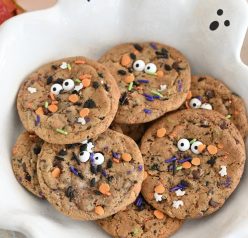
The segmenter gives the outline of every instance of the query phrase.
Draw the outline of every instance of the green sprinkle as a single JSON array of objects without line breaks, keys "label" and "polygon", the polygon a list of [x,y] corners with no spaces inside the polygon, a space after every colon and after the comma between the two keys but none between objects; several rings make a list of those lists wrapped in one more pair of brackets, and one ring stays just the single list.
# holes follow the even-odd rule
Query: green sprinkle
[{"label": "green sprinkle", "polygon": [[133,82],[131,82],[128,87],[128,91],[131,91],[133,87]]},{"label": "green sprinkle", "polygon": [[79,79],[78,79],[73,80],[77,83],[81,83],[82,81]]},{"label": "green sprinkle", "polygon": [[48,104],[49,105],[47,101],[46,101],[44,106],[46,107],[44,108],[48,108]]},{"label": "green sprinkle", "polygon": [[178,170],[180,170],[184,167],[180,166],[179,166],[175,169]]},{"label": "green sprinkle", "polygon": [[68,135],[68,132],[65,131],[61,129],[56,129],[57,132],[64,135]]},{"label": "green sprinkle", "polygon": [[164,97],[162,94],[155,90],[151,90],[151,94],[152,92],[153,94],[158,96],[162,98]]},{"label": "green sprinkle", "polygon": [[67,64],[67,67],[70,72],[71,70],[72,69],[70,64]]},{"label": "green sprinkle", "polygon": [[147,72],[148,75],[157,76],[157,75],[156,71],[155,73],[151,73]]},{"label": "green sprinkle", "polygon": [[196,139],[192,139],[190,142],[190,144],[192,144],[198,140]]},{"label": "green sprinkle", "polygon": [[228,119],[230,119],[232,116],[230,114],[225,117]]}]

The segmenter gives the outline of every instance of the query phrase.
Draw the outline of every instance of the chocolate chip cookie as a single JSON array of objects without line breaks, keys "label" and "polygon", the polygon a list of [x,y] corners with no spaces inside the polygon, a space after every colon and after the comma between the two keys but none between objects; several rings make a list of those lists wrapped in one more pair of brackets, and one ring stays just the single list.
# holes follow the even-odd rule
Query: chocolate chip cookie
[{"label": "chocolate chip cookie", "polygon": [[141,194],[134,203],[128,206],[125,210],[121,211],[116,214],[96,222],[108,233],[113,237],[118,238],[130,238],[134,237],[141,238],[168,238],[173,234],[180,228],[183,223],[183,220],[173,219],[159,211],[154,209],[153,207],[146,203]]},{"label": "chocolate chip cookie", "polygon": [[172,113],[159,121],[149,128],[142,139],[141,150],[145,164],[145,169],[148,175],[143,184],[142,189],[142,193],[147,201],[154,207],[164,212],[171,217],[180,219],[191,218],[196,218],[208,215],[218,210],[222,206],[238,185],[244,169],[245,159],[245,149],[242,137],[237,129],[231,122],[218,112],[206,110],[197,110],[189,109]]},{"label": "chocolate chip cookie", "polygon": [[17,102],[18,111],[22,122],[25,128],[29,131],[34,132],[41,138],[49,143],[62,144],[66,144],[77,143],[85,139],[91,138],[105,131],[109,126],[114,118],[117,110],[119,98],[119,91],[116,82],[109,72],[103,65],[83,57],[74,57],[59,60],[41,67],[26,78],[19,91]]},{"label": "chocolate chip cookie", "polygon": [[13,171],[19,183],[25,187],[29,191],[35,195],[40,198],[44,198],[42,191],[41,191],[37,176],[37,164],[38,156],[41,150],[43,144],[43,140],[41,140],[38,136],[31,134],[27,132],[23,132],[18,138],[15,145],[12,150],[12,165]]},{"label": "chocolate chip cookie", "polygon": [[184,56],[177,50],[169,46],[158,43],[146,43],[122,44],[111,49],[103,55],[99,61],[109,68],[110,71],[117,81],[121,94],[118,111],[115,120],[117,123],[126,124],[135,124],[148,122],[160,117],[166,113],[177,109],[183,104],[190,88],[191,76],[189,64]]},{"label": "chocolate chip cookie", "polygon": [[188,108],[213,110],[217,111],[225,116],[232,122],[233,122],[240,132],[243,137],[246,137],[248,130],[248,125],[245,105],[243,100],[236,94],[231,91],[225,84],[218,80],[210,76],[193,76],[192,79],[191,90],[184,105]]},{"label": "chocolate chip cookie", "polygon": [[126,136],[111,130],[108,130],[92,140],[84,141],[80,144],[62,145],[58,145],[45,143],[42,149],[38,162],[38,178],[43,192],[50,203],[57,209],[64,214],[74,219],[85,220],[94,220],[104,218],[113,214],[121,210],[125,207],[134,202],[140,191],[144,173],[142,156],[137,146],[133,140]]}]

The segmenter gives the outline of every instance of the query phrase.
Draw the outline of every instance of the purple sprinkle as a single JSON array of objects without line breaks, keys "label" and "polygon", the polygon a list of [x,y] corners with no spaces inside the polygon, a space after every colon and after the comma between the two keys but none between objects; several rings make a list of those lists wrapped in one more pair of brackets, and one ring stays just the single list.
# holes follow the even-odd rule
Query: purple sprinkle
[{"label": "purple sprinkle", "polygon": [[122,156],[118,153],[114,152],[112,152],[112,156],[117,159],[120,159],[121,157]]},{"label": "purple sprinkle", "polygon": [[107,177],[107,173],[105,169],[104,171],[103,169],[102,174],[104,177]]},{"label": "purple sprinkle", "polygon": [[184,163],[184,162],[192,160],[192,158],[191,157],[187,157],[183,159],[178,161],[178,163]]},{"label": "purple sprinkle", "polygon": [[182,80],[178,80],[178,92],[182,92]]},{"label": "purple sprinkle", "polygon": [[69,167],[71,172],[77,176],[78,176],[78,170],[72,166]]},{"label": "purple sprinkle", "polygon": [[229,175],[226,179],[226,180],[224,184],[226,188],[230,187],[231,183],[231,178]]},{"label": "purple sprinkle", "polygon": [[185,186],[184,186],[180,184],[170,189],[170,192],[174,192],[180,189],[185,189]]},{"label": "purple sprinkle", "polygon": [[143,170],[143,166],[141,165],[138,166],[138,171],[142,172],[141,171]]},{"label": "purple sprinkle", "polygon": [[41,116],[37,115],[35,123],[35,126],[38,126],[40,122],[40,117]]},{"label": "purple sprinkle", "polygon": [[175,157],[173,157],[170,159],[163,161],[166,163],[170,163],[178,159],[174,156]]},{"label": "purple sprinkle", "polygon": [[90,161],[93,166],[95,161],[94,158],[94,153],[90,153]]},{"label": "purple sprinkle", "polygon": [[138,83],[149,83],[149,80],[141,79],[137,80]]},{"label": "purple sprinkle", "polygon": [[148,109],[144,109],[144,112],[147,114],[151,114],[152,112],[152,110]]},{"label": "purple sprinkle", "polygon": [[85,121],[86,123],[90,122],[91,119],[87,117],[86,116]]},{"label": "purple sprinkle", "polygon": [[143,198],[139,195],[135,202],[135,204],[138,208],[139,207],[141,206],[143,202]]},{"label": "purple sprinkle", "polygon": [[157,50],[158,49],[156,43],[152,42],[151,41],[150,46],[155,50]]},{"label": "purple sprinkle", "polygon": [[152,95],[144,94],[143,95],[146,99],[148,101],[154,101],[154,99]]},{"label": "purple sprinkle", "polygon": [[200,96],[195,97],[200,100],[201,101],[202,101],[202,97]]},{"label": "purple sprinkle", "polygon": [[156,95],[152,97],[154,98],[152,99],[158,99],[162,98],[158,95]]}]

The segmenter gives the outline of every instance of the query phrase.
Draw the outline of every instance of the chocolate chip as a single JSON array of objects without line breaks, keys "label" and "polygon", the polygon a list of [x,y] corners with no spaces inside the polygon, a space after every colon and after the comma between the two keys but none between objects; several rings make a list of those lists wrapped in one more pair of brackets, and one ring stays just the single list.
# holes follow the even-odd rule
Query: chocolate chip
[{"label": "chocolate chip", "polygon": [[30,177],[29,173],[26,172],[25,179],[30,182],[31,180],[31,175]]},{"label": "chocolate chip", "polygon": [[95,100],[89,99],[84,103],[84,108],[96,108],[96,103],[93,101]]},{"label": "chocolate chip", "polygon": [[209,99],[216,97],[215,96],[215,92],[212,90],[208,90],[205,92],[205,96]]},{"label": "chocolate chip", "polygon": [[64,161],[64,158],[57,156],[54,157],[55,160]]},{"label": "chocolate chip", "polygon": [[69,186],[66,190],[65,192],[65,196],[69,198],[70,202],[71,202],[74,197],[74,191],[72,187],[73,186]]},{"label": "chocolate chip", "polygon": [[159,165],[158,164],[154,164],[149,168],[154,171],[155,170],[159,170]]},{"label": "chocolate chip", "polygon": [[95,166],[93,165],[91,165],[90,168],[91,173],[96,174],[97,174],[97,170]]},{"label": "chocolate chip", "polygon": [[129,67],[128,70],[129,73],[133,73],[134,69],[131,67]]},{"label": "chocolate chip", "polygon": [[181,67],[180,64],[181,63],[175,62],[174,62],[172,66],[172,68],[176,70],[178,72],[185,69],[186,68]]},{"label": "chocolate chip", "polygon": [[134,53],[130,53],[130,57],[132,60],[136,60],[136,55]]},{"label": "chocolate chip", "polygon": [[98,75],[100,78],[104,78],[103,74],[102,73],[98,73]]},{"label": "chocolate chip", "polygon": [[207,162],[207,164],[211,165],[212,167],[216,162],[217,157],[216,156],[212,156]]},{"label": "chocolate chip", "polygon": [[90,181],[90,185],[91,187],[95,187],[96,185],[96,179],[94,178],[93,177]]},{"label": "chocolate chip", "polygon": [[155,53],[158,59],[159,58],[163,58],[168,59],[169,55],[168,57],[168,51],[164,48],[162,48],[161,51],[156,51]]},{"label": "chocolate chip", "polygon": [[104,87],[107,92],[109,92],[110,86],[109,88],[108,83],[107,85],[105,82]]},{"label": "chocolate chip", "polygon": [[201,175],[200,177],[200,171],[198,170],[194,170],[192,171],[193,179],[200,179]]},{"label": "chocolate chip", "polygon": [[64,81],[64,79],[60,78],[58,78],[55,82],[55,83],[60,84],[62,85]]},{"label": "chocolate chip", "polygon": [[34,154],[36,155],[40,154],[41,150],[41,147],[35,147],[33,150]]},{"label": "chocolate chip", "polygon": [[112,176],[108,176],[107,178],[108,182],[110,182],[115,178]]},{"label": "chocolate chip", "polygon": [[223,119],[220,123],[220,125],[219,125],[222,130],[229,128],[228,127],[228,123],[224,120]]},{"label": "chocolate chip", "polygon": [[118,74],[123,76],[127,74],[128,73],[124,70],[118,70],[117,72]]},{"label": "chocolate chip", "polygon": [[96,81],[94,81],[92,85],[94,89],[100,88],[99,87],[99,83]]},{"label": "chocolate chip", "polygon": [[81,162],[78,157],[75,153],[76,152],[73,152],[71,160],[75,160],[79,166],[81,163]]},{"label": "chocolate chip", "polygon": [[84,179],[84,177],[81,172],[78,172],[78,176],[82,179]]},{"label": "chocolate chip", "polygon": [[112,168],[113,164],[112,160],[108,160],[107,165],[108,170],[110,168]]},{"label": "chocolate chip", "polygon": [[133,44],[134,48],[140,52],[143,51],[143,47],[142,47],[138,44],[134,44],[134,46]]},{"label": "chocolate chip", "polygon": [[209,205],[215,208],[219,206],[220,204],[216,202],[212,199],[209,201]]},{"label": "chocolate chip", "polygon": [[182,181],[181,179],[180,184],[185,187],[189,187],[189,183],[187,181],[183,180]]},{"label": "chocolate chip", "polygon": [[58,66],[54,65],[53,65],[50,67],[54,70],[57,70],[58,68]]},{"label": "chocolate chip", "polygon": [[47,85],[51,84],[53,80],[53,77],[51,76],[50,75],[47,79]]},{"label": "chocolate chip", "polygon": [[127,92],[124,92],[121,96],[119,101],[120,103],[120,105],[128,105],[128,96]]},{"label": "chocolate chip", "polygon": [[204,77],[200,77],[198,80],[198,82],[200,82],[206,80],[206,78]]},{"label": "chocolate chip", "polygon": [[170,65],[166,64],[165,63],[164,67],[166,71],[171,71],[172,69],[172,67]]}]

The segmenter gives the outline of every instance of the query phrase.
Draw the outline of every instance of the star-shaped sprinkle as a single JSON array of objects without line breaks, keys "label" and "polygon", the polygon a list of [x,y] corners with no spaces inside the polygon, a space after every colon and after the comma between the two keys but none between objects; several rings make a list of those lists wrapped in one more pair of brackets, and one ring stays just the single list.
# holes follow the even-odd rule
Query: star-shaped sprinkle
[{"label": "star-shaped sprinkle", "polygon": [[221,176],[222,177],[226,176],[227,174],[227,167],[223,165],[221,167],[221,171],[220,169],[219,173]]},{"label": "star-shaped sprinkle", "polygon": [[173,201],[173,207],[177,209],[181,207],[179,206],[183,206],[184,204],[182,200],[176,200],[178,201]]},{"label": "star-shaped sprinkle", "polygon": [[156,201],[157,202],[161,202],[163,199],[163,195],[156,193],[154,193],[154,197]]},{"label": "star-shaped sprinkle", "polygon": [[87,124],[86,123],[86,121],[83,117],[79,117],[77,121],[77,122],[82,124],[83,125]]},{"label": "star-shaped sprinkle", "polygon": [[184,196],[186,192],[181,190],[180,188],[179,190],[175,191],[176,195],[179,196]]},{"label": "star-shaped sprinkle", "polygon": [[75,86],[74,89],[75,91],[79,91],[83,88],[83,84],[81,82],[80,84]]},{"label": "star-shaped sprinkle", "polygon": [[61,69],[67,69],[68,68],[68,64],[65,62],[63,62],[60,66]]},{"label": "star-shaped sprinkle", "polygon": [[37,89],[33,87],[28,87],[28,91],[32,94],[37,92]]},{"label": "star-shaped sprinkle", "polygon": [[160,88],[161,89],[157,90],[161,92],[166,90],[167,89],[167,85],[163,84],[165,85],[160,85]]}]

